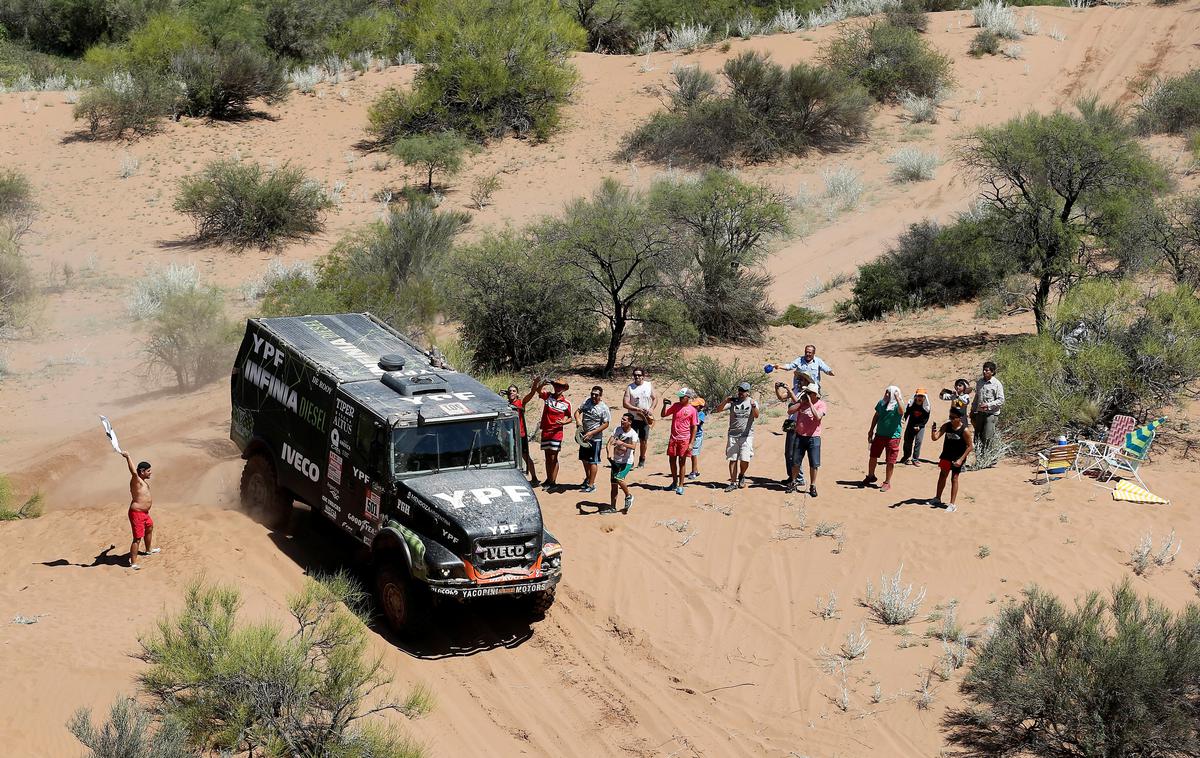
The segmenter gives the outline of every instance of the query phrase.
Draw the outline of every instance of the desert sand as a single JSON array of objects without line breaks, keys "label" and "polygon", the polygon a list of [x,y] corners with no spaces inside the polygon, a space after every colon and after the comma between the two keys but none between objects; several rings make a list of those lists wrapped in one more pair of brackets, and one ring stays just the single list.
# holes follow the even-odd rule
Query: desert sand
[{"label": "desert sand", "polygon": [[[637,503],[630,515],[580,516],[578,491],[540,496],[547,525],[566,546],[565,577],[552,612],[531,628],[499,602],[446,611],[428,633],[403,644],[375,628],[372,643],[394,673],[398,694],[407,682],[426,682],[438,700],[431,714],[402,725],[434,754],[708,756],[931,756],[946,748],[938,720],[957,704],[961,669],[944,682],[935,677],[933,706],[919,711],[911,696],[943,651],[923,620],[909,624],[909,637],[873,621],[858,603],[868,582],[897,569],[928,592],[920,618],[955,599],[963,626],[976,631],[1032,582],[1068,597],[1107,587],[1129,574],[1127,551],[1147,531],[1179,534],[1184,548],[1175,564],[1134,580],[1137,589],[1177,608],[1196,597],[1186,572],[1200,557],[1200,519],[1188,509],[1200,476],[1181,448],[1162,447],[1144,472],[1154,491],[1174,501],[1167,507],[1117,503],[1089,481],[1058,481],[1050,491],[1031,485],[1032,468],[1021,460],[965,475],[957,514],[916,502],[933,495],[936,467],[899,468],[891,493],[857,488],[866,466],[865,432],[874,402],[888,384],[937,390],[959,376],[973,377],[998,339],[1033,330],[1029,314],[981,324],[966,305],[881,323],[774,329],[764,347],[714,350],[753,364],[789,360],[811,341],[837,374],[823,382],[829,404],[818,498],[782,493],[782,409],[767,397],[750,473],[762,486],[725,494],[722,417],[709,420],[700,480],[681,496],[649,488],[666,482],[661,427],[650,466],[635,475]],[[229,389],[223,382],[183,395],[142,365],[139,329],[125,312],[133,281],[148,270],[178,261],[197,265],[206,280],[230,288],[230,307],[241,315],[255,310],[237,291],[274,260],[313,260],[345,231],[378,215],[377,191],[403,186],[404,169],[359,151],[368,104],[385,87],[409,82],[412,68],[401,66],[292,98],[266,120],[220,125],[186,120],[133,143],[79,141],[61,92],[0,95],[0,165],[18,167],[33,181],[40,210],[24,245],[48,287],[32,330],[0,345],[15,375],[0,383],[0,465],[25,492],[41,489],[48,507],[41,519],[0,524],[0,736],[9,757],[73,756],[81,751],[63,724],[79,705],[101,709],[135,688],[137,640],[197,576],[238,585],[250,617],[278,617],[307,571],[333,567],[335,560],[299,511],[288,531],[273,533],[236,509],[239,454],[228,439]],[[949,159],[929,183],[892,185],[885,159],[901,145],[918,145],[951,158],[958,134],[1031,110],[1063,108],[1087,92],[1129,103],[1140,83],[1200,66],[1200,8],[1195,1],[1171,7],[1036,8],[1043,34],[1023,40],[1024,60],[968,57],[970,13],[934,13],[928,38],[953,58],[957,84],[936,125],[910,126],[895,107],[879,110],[871,139],[849,150],[743,169],[785,192],[820,191],[822,170],[843,163],[862,172],[867,191],[859,208],[830,219],[817,216],[772,255],[773,302],[829,308],[845,288],[809,298],[808,288],[879,254],[906,225],[925,217],[945,220],[968,207],[974,190]],[[473,175],[502,172],[495,204],[474,213],[470,233],[551,213],[609,176],[643,187],[665,168],[613,161],[620,137],[659,105],[657,90],[676,61],[712,69],[743,48],[769,51],[780,63],[812,59],[834,29],[741,40],[688,55],[640,57],[576,55],[581,81],[563,130],[543,145],[507,139],[472,157],[445,202],[463,208]],[[236,156],[267,162],[292,161],[323,181],[347,183],[324,234],[276,254],[193,247],[189,222],[171,209],[176,181],[214,158]],[[126,471],[99,430],[97,413],[110,416],[128,450],[155,463],[155,515],[162,552],[136,574],[118,564],[128,546]],[[820,670],[820,651],[837,647],[865,622],[872,647],[849,671],[850,709],[835,706],[840,680]],[[1152,142],[1182,186],[1194,186],[1179,139]],[[841,522],[844,541],[811,536],[819,521]],[[815,615],[817,596],[838,595],[837,619]],[[580,465],[565,451],[564,483],[580,479]],[[68,286],[51,271],[66,261],[79,272]],[[135,176],[117,175],[123,154],[141,161]],[[607,400],[619,404],[620,378],[606,385]],[[575,377],[570,396],[582,401],[586,378]],[[1195,414],[1172,412],[1173,431]],[[30,626],[7,623],[16,615],[38,618]],[[808,531],[793,534],[804,513]]]}]

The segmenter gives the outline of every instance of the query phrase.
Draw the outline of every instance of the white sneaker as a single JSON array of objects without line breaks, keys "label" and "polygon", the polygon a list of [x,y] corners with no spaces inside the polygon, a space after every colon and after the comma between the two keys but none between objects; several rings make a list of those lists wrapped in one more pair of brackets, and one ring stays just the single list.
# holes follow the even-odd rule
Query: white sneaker
[{"label": "white sneaker", "polygon": [[149,551],[151,555],[160,553],[161,552],[161,548],[154,548]]},{"label": "white sneaker", "polygon": [[140,564],[130,564],[129,568],[133,570],[140,570],[141,568]]},{"label": "white sneaker", "polygon": [[954,512],[958,509],[957,508],[955,504],[952,503],[946,506],[946,511],[949,512]]}]

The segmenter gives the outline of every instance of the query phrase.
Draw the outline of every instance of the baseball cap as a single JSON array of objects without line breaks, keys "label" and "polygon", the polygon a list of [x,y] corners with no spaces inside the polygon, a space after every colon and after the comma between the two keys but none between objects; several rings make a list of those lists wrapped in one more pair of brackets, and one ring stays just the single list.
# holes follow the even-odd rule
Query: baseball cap
[{"label": "baseball cap", "polygon": [[752,388],[751,383],[743,381],[736,387],[740,391],[749,392]]},{"label": "baseball cap", "polygon": [[821,395],[819,390],[815,384],[809,384],[802,390],[813,395],[818,399],[820,399]]},{"label": "baseball cap", "polygon": [[686,387],[681,387],[678,391],[676,397],[681,398],[687,397],[690,398],[695,397],[694,391]]},{"label": "baseball cap", "polygon": [[926,395],[927,393],[926,389],[918,387],[914,392],[914,395]]}]

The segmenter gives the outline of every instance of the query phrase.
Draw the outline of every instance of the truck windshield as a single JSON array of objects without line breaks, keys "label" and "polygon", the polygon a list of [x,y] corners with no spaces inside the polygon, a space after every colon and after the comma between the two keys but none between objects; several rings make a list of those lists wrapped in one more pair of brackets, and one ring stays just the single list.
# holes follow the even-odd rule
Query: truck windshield
[{"label": "truck windshield", "polygon": [[411,473],[471,467],[510,467],[516,464],[515,421],[511,419],[492,419],[438,424],[396,429],[393,436],[394,474],[399,478]]}]

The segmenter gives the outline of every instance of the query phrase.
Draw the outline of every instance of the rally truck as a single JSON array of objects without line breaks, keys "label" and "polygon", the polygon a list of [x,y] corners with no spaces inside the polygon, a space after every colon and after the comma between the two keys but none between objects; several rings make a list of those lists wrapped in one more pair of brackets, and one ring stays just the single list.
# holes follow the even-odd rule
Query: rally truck
[{"label": "rally truck", "polygon": [[358,544],[374,574],[381,609],[389,625],[400,634],[415,628],[430,597],[464,599],[503,595],[519,596],[536,619],[552,605],[561,575],[561,544],[545,529],[538,499],[517,464],[522,458],[518,418],[506,400],[471,377],[450,368],[436,351],[427,351],[369,313],[250,319],[231,376],[232,418],[230,435],[246,460],[239,487],[243,504],[279,526],[288,522],[295,500],[307,504],[318,521],[345,532]]}]

